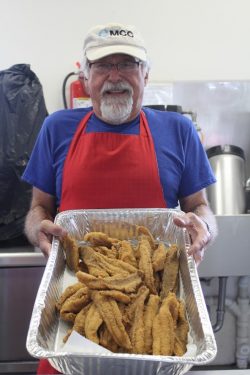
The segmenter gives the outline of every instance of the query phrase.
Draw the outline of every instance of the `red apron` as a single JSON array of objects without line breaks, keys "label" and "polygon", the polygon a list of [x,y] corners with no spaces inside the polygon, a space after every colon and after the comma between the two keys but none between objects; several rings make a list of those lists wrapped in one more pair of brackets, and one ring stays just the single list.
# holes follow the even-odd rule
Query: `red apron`
[{"label": "red apron", "polygon": [[140,118],[140,135],[129,135],[105,132],[86,133],[86,125],[89,118],[93,112],[89,112],[83,119],[79,125],[71,143],[68,154],[65,161],[63,173],[62,192],[62,196],[60,210],[106,208],[165,208],[166,206],[160,181],[157,162],[152,138],[145,114],[141,111]]},{"label": "red apron", "polygon": [[[129,135],[114,133],[86,133],[86,127],[88,120],[93,112],[89,112],[81,121],[73,138],[64,165],[62,187],[62,195],[60,211],[75,209],[114,208],[166,208],[166,203],[164,199],[162,188],[160,181],[157,162],[153,141],[149,128],[145,114],[141,111],[140,116],[140,131],[138,135]],[[52,368],[47,360],[41,360],[39,366],[37,374],[58,374],[58,372]]]}]

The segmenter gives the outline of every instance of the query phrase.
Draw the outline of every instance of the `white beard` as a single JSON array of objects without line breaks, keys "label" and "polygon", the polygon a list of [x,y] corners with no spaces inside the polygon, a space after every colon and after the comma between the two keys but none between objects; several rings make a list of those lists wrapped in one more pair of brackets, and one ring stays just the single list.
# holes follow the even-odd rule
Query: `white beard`
[{"label": "white beard", "polygon": [[[129,117],[132,111],[133,103],[133,89],[129,83],[125,82],[119,82],[115,83],[105,82],[102,88],[101,93],[101,103],[100,108],[102,117],[105,121],[109,123],[118,125],[125,122]],[[127,91],[125,93],[118,96],[112,95],[112,91],[121,91],[123,90]]]}]

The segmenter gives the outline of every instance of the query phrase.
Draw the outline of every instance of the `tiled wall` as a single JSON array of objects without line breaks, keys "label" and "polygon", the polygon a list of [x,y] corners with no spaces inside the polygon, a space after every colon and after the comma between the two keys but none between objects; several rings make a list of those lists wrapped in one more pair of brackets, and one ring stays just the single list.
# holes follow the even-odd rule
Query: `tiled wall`
[{"label": "tiled wall", "polygon": [[232,144],[240,147],[244,150],[246,159],[246,178],[250,177],[250,81],[232,81],[224,82],[217,81],[215,82],[212,81],[208,82],[188,82],[162,83],[150,83],[145,91],[144,100],[144,104],[166,104],[174,104],[182,106],[183,111],[189,111],[197,113],[197,122],[202,130],[205,149],[217,145]]}]

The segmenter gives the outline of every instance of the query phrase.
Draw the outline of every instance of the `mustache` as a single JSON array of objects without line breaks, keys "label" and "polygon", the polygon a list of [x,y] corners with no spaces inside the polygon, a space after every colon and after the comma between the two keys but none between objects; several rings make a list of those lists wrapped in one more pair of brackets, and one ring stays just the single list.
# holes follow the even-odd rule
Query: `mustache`
[{"label": "mustache", "polygon": [[127,82],[123,81],[114,83],[106,81],[103,86],[101,90],[101,95],[104,96],[104,95],[113,91],[127,91],[131,96],[133,93],[133,89],[131,85]]}]

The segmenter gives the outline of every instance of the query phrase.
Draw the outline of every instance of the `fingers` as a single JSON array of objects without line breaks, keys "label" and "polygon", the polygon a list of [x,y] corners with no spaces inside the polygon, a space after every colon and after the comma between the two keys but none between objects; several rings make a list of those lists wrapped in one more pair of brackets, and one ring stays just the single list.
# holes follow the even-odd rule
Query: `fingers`
[{"label": "fingers", "polygon": [[193,255],[194,258],[197,265],[201,262],[204,256],[205,247],[209,241],[210,235],[205,224],[203,220],[201,220],[198,216],[193,213],[188,213],[182,216],[174,218],[174,223],[178,226],[182,228],[186,228],[190,236],[191,240],[191,245],[188,251],[188,255]]},{"label": "fingers", "polygon": [[51,237],[54,236],[61,238],[63,238],[67,233],[67,231],[62,227],[53,223],[52,221],[48,220],[43,220],[41,223],[40,227],[40,231],[47,234],[51,236]]},{"label": "fingers", "polygon": [[52,244],[47,240],[42,240],[44,241],[40,241],[40,243],[39,247],[42,252],[45,256],[47,258],[49,257],[51,250]]},{"label": "fingers", "polygon": [[193,255],[196,265],[199,266],[199,265],[203,259],[205,250],[204,248],[202,249],[199,251],[198,251]]},{"label": "fingers", "polygon": [[48,257],[51,251],[52,244],[52,240],[53,236],[57,237],[62,238],[67,234],[66,230],[60,226],[53,223],[52,221],[48,220],[43,220],[40,225],[39,230],[37,235],[38,241],[38,245],[41,250],[46,257]]}]

